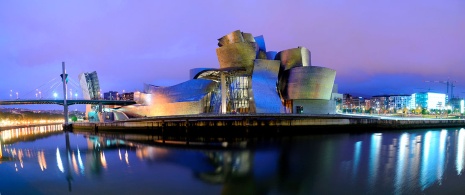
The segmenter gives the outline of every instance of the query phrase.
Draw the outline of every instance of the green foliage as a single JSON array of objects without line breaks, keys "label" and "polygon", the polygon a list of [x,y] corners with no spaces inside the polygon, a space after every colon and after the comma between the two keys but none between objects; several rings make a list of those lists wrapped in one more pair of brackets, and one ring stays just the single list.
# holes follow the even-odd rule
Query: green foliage
[{"label": "green foliage", "polygon": [[71,121],[76,122],[78,118],[77,117],[77,116],[73,114],[74,115],[70,115],[69,117]]}]

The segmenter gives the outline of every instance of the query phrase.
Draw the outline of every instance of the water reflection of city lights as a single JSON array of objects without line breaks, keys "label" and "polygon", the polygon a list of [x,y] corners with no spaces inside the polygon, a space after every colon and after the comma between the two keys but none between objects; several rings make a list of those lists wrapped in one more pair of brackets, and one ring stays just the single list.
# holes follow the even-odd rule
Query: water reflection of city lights
[{"label": "water reflection of city lights", "polygon": [[464,167],[463,164],[464,153],[465,129],[463,129],[463,128],[459,130],[459,132],[457,140],[457,151],[456,162],[456,166],[457,174],[460,176]]},{"label": "water reflection of city lights", "polygon": [[353,179],[355,179],[357,175],[358,169],[360,158],[361,149],[362,145],[362,141],[359,141],[355,143],[354,150],[354,155],[353,170],[353,174],[352,172]]},{"label": "water reflection of city lights", "polygon": [[374,190],[374,185],[376,182],[378,170],[379,162],[379,156],[381,146],[382,134],[380,133],[376,133],[371,136],[370,153],[369,168],[369,172],[368,179],[370,190]]},{"label": "water reflection of city lights", "polygon": [[84,172],[84,163],[83,165],[82,158],[81,157],[79,148],[77,149],[78,157],[78,162],[81,174],[85,173]]},{"label": "water reflection of city lights", "polygon": [[73,168],[76,174],[79,174],[79,171],[77,163],[76,157],[74,152],[73,151],[71,157]]},{"label": "water reflection of city lights", "polygon": [[104,169],[105,168],[106,169],[107,168],[107,164],[104,152],[102,151],[100,155],[101,155],[101,159],[100,157],[101,163]]},{"label": "water reflection of city lights", "polygon": [[442,180],[444,172],[445,166],[446,149],[447,131],[448,130],[442,130],[440,134],[439,147],[438,165],[437,168],[438,169],[437,174],[437,178],[439,182],[439,184],[442,184]]},{"label": "water reflection of city lights", "polygon": [[120,161],[122,161],[122,158],[121,151],[122,150],[118,149],[119,157]]},{"label": "water reflection of city lights", "polygon": [[125,159],[128,166],[129,164],[129,159],[127,149],[125,153]]},{"label": "water reflection of city lights", "polygon": [[396,193],[400,193],[402,189],[402,185],[404,184],[405,179],[405,175],[408,159],[408,146],[409,134],[405,133],[403,133],[399,139],[398,150],[396,166],[396,170],[395,183],[394,187]]},{"label": "water reflection of city lights", "polygon": [[38,154],[38,159],[39,165],[42,171],[43,171],[48,168],[47,167],[47,166],[45,158],[44,151],[39,151]]},{"label": "water reflection of city lights", "polygon": [[62,161],[59,150],[58,146],[57,148],[56,155],[57,161],[57,165],[60,171],[64,173],[64,169]]}]

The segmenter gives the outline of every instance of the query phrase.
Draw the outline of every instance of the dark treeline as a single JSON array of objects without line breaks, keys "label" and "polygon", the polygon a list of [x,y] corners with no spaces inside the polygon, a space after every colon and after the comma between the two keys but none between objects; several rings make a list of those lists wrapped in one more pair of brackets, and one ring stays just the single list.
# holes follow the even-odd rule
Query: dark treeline
[{"label": "dark treeline", "polygon": [[18,114],[16,113],[12,113],[0,112],[0,120],[20,121],[23,120],[29,121],[40,120],[56,120],[63,119],[63,115],[61,114],[41,113],[35,113],[28,111]]}]

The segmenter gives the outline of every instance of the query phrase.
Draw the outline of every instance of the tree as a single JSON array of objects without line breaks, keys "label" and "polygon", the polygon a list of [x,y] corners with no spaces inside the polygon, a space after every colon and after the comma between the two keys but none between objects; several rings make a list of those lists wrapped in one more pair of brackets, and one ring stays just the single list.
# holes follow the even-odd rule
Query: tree
[{"label": "tree", "polygon": [[74,115],[70,115],[70,117],[71,121],[76,122],[77,120],[77,116],[73,114]]}]

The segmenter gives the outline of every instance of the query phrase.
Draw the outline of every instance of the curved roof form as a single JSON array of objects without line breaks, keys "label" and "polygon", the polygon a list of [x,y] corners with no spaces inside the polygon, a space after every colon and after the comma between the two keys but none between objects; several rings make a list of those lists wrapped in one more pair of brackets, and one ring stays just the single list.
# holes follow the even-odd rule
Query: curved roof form
[{"label": "curved roof form", "polygon": [[218,82],[220,82],[220,73],[223,72],[230,74],[240,75],[241,73],[245,72],[246,69],[244,68],[237,68],[232,67],[232,68],[217,69],[209,68],[205,68],[196,72],[196,74],[191,76],[193,80],[194,79],[205,79],[212,80]]},{"label": "curved roof form", "polygon": [[231,68],[235,67],[240,68],[240,67],[245,68],[251,73],[253,68],[254,60],[257,54],[257,50],[256,43],[241,42],[243,43],[236,43],[223,46],[216,49],[216,51],[220,67],[221,68]]},{"label": "curved roof form", "polygon": [[202,72],[206,70],[211,70],[214,68],[192,68],[194,69],[190,69],[189,74],[189,79],[196,79],[196,75],[197,76],[199,72]]},{"label": "curved roof form", "polygon": [[245,42],[244,38],[241,31],[240,30],[236,30],[218,39],[218,46],[221,47],[225,45],[231,44],[234,43]]},{"label": "curved roof form", "polygon": [[297,47],[299,48],[295,48],[281,51],[275,55],[275,60],[281,60],[281,70],[288,70],[295,67],[307,66],[311,66],[311,61],[310,52],[307,48],[303,47]]},{"label": "curved roof form", "polygon": [[167,87],[162,87],[152,88],[152,92],[155,96],[155,101],[166,102],[182,102],[197,101],[201,99],[209,92],[213,91],[217,86],[217,82],[211,80],[203,79],[193,79],[173,86]]},{"label": "curved roof form", "polygon": [[282,82],[280,89],[284,99],[319,99],[330,100],[332,91],[336,74],[335,70],[327,68],[315,66],[304,66],[290,69],[291,70],[284,71],[283,76]]}]

